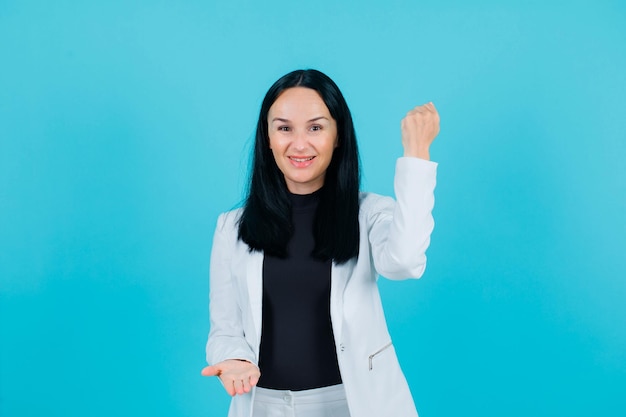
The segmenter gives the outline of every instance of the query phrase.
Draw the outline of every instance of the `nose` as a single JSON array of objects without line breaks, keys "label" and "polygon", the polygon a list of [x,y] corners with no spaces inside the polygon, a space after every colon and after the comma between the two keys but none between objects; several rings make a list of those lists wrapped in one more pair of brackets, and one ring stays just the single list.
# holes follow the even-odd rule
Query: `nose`
[{"label": "nose", "polygon": [[294,149],[298,151],[302,151],[306,149],[308,145],[308,139],[306,135],[306,132],[298,131],[294,136],[293,145]]}]

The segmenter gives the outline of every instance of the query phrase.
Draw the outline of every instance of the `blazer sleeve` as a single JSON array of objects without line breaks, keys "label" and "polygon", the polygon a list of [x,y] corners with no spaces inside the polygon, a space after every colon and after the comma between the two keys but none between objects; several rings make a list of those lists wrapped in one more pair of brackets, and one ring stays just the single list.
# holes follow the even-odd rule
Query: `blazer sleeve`
[{"label": "blazer sleeve", "polygon": [[210,264],[210,283],[209,304],[210,328],[206,350],[206,359],[209,364],[215,364],[228,359],[243,359],[255,363],[255,355],[245,339],[244,334],[240,301],[231,271],[231,262],[237,243],[236,223],[233,213],[220,214],[214,236]]},{"label": "blazer sleeve", "polygon": [[434,226],[432,211],[434,204],[434,190],[436,183],[436,175],[437,163],[412,157],[402,157],[397,160],[394,184],[396,200],[386,197],[377,199],[369,210],[369,239],[374,266],[379,275],[392,279],[420,278],[423,274],[426,264],[426,251],[430,243],[430,236]]}]

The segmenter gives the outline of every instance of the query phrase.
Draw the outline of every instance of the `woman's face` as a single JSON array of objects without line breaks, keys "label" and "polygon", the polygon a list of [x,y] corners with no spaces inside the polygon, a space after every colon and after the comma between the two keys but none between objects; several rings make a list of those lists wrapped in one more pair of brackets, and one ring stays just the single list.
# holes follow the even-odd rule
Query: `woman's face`
[{"label": "woman's face", "polygon": [[295,87],[286,90],[280,94],[268,111],[268,121],[269,144],[278,167],[284,175],[287,186],[290,192],[296,194],[309,194],[320,189],[323,185],[326,171],[331,161],[334,150],[337,146],[337,125],[321,97],[315,90],[302,87]]}]

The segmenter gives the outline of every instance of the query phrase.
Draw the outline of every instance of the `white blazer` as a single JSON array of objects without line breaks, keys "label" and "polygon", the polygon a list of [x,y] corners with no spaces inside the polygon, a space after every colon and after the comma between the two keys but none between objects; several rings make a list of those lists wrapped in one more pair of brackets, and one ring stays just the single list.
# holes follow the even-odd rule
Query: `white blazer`
[{"label": "white blazer", "polygon": [[[437,163],[415,158],[403,157],[397,160],[394,184],[397,202],[390,198],[368,193],[361,193],[359,218],[360,228],[360,245],[358,258],[341,265],[332,264],[331,277],[330,312],[339,366],[350,411],[352,417],[416,417],[417,413],[408,385],[399,365],[386,323],[377,284],[379,274],[391,279],[419,278],[423,273],[426,263],[425,252],[430,242],[430,235],[434,226],[432,215]],[[262,275],[263,253],[249,251],[248,246],[237,238],[237,222],[241,209],[222,214],[219,218],[212,247],[210,274],[210,329],[206,350],[208,364],[215,364],[227,359],[244,359],[257,364],[261,337],[262,309]],[[249,393],[233,397],[228,417],[251,417],[255,393],[255,388]]]}]

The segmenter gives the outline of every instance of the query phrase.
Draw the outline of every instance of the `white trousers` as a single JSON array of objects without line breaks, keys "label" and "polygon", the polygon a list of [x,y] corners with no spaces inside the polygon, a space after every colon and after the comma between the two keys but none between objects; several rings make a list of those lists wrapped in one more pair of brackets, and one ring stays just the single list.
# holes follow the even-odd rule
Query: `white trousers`
[{"label": "white trousers", "polygon": [[344,389],[342,384],[337,385],[301,391],[275,390],[257,387],[254,401],[253,412],[253,417],[350,417]]}]

